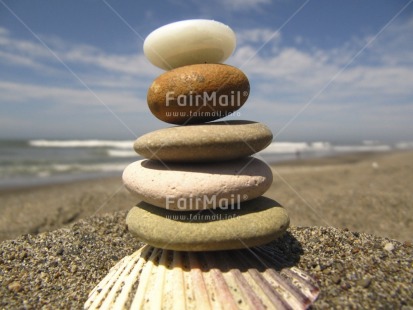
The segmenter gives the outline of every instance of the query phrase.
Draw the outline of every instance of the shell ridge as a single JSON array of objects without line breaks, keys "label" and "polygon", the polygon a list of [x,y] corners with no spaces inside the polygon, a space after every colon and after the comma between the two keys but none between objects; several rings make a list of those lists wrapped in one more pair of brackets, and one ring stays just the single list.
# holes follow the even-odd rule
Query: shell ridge
[{"label": "shell ridge", "polygon": [[208,266],[206,252],[197,252],[196,254],[196,258],[197,258],[200,264],[201,269],[205,283],[206,289],[211,306],[211,309],[222,309],[222,304],[220,304],[218,296],[220,292],[217,292],[216,287],[214,284],[213,277],[211,276],[210,267]]},{"label": "shell ridge", "polygon": [[289,265],[287,261],[280,256],[283,254],[277,251],[274,251],[267,246],[258,246],[260,247],[251,248],[252,252],[254,252],[255,256],[257,256],[265,260],[266,263],[273,265],[276,269],[281,270],[284,266]]},{"label": "shell ridge", "polygon": [[176,284],[175,289],[173,293],[173,308],[179,310],[184,309],[188,309],[187,302],[187,298],[185,282],[185,275],[188,275],[188,271],[183,262],[184,260],[183,256],[184,256],[182,252],[175,251],[171,251],[173,254],[172,262],[173,278],[176,281],[171,281],[171,283]]},{"label": "shell ridge", "polygon": [[125,260],[122,264],[123,268],[121,273],[117,277],[113,284],[109,293],[106,297],[104,302],[100,305],[99,309],[111,309],[113,305],[117,304],[117,299],[124,289],[126,290],[125,285],[125,280],[135,266],[135,262],[141,258],[142,248],[137,251],[136,255],[133,254],[129,256],[129,260]]},{"label": "shell ridge", "polygon": [[216,259],[216,255],[213,253],[203,253],[204,258],[208,267],[210,268],[209,272],[218,298],[221,302],[221,305],[225,305],[225,309],[238,309],[236,302],[230,288],[228,286],[219,268],[218,263]]},{"label": "shell ridge", "polygon": [[241,291],[242,296],[251,309],[255,309],[259,310],[262,309],[266,309],[262,301],[249,284],[248,282],[241,272],[237,269],[233,269],[228,272],[231,274]]},{"label": "shell ridge", "polygon": [[281,294],[273,288],[259,272],[256,268],[252,268],[248,270],[248,272],[263,292],[268,298],[272,304],[272,306],[276,309],[293,309],[288,304],[287,305],[283,299]]},{"label": "shell ridge", "polygon": [[282,292],[278,292],[283,295],[284,299],[292,308],[297,309],[301,308],[306,309],[311,303],[310,299],[306,295],[302,293],[298,287],[294,285],[272,269],[268,269],[264,272],[275,282],[278,287]]},{"label": "shell ridge", "polygon": [[101,293],[104,287],[107,286],[121,267],[121,263],[122,263],[129,257],[127,256],[123,258],[123,259],[110,269],[109,273],[101,280],[89,294],[88,299],[84,306],[84,309],[95,309],[90,307],[95,306],[96,308],[95,304],[98,302],[96,298],[100,299],[99,300],[103,297]]},{"label": "shell ridge", "polygon": [[[151,246],[145,245],[144,247],[134,253],[133,255],[140,256],[133,260],[133,265],[134,265],[131,271],[125,276],[124,281],[124,285],[121,293],[119,294],[117,303],[123,305],[127,308],[128,301],[130,296],[134,295],[136,292],[136,288],[139,283],[139,279],[141,274],[143,265],[147,262],[147,257],[151,250]],[[132,266],[132,261],[130,263]]]},{"label": "shell ridge", "polygon": [[151,308],[156,309],[162,309],[164,305],[163,306],[163,302],[162,293],[164,292],[165,282],[166,267],[168,263],[167,260],[169,255],[168,250],[163,250],[161,252],[157,269],[156,277],[152,286],[154,288],[151,292],[148,297],[151,304]]},{"label": "shell ridge", "polygon": [[84,307],[87,309],[99,309],[104,306],[109,302],[110,302],[112,297],[116,292],[113,291],[113,288],[116,286],[117,280],[127,267],[128,263],[132,260],[134,256],[133,255],[126,256],[113,267],[111,269],[106,277],[96,286],[96,290],[94,290],[94,294],[96,295],[94,301],[91,293],[88,300],[92,302],[88,305]]},{"label": "shell ridge", "polygon": [[238,267],[234,270],[244,270],[240,273],[241,279],[245,279],[247,287],[246,289],[252,292],[251,295],[257,298],[253,298],[254,302],[252,309],[256,309],[261,304],[265,309],[271,301],[266,295],[259,294],[258,292],[262,292],[260,285],[255,281],[254,277],[250,274],[249,270],[254,268],[255,265],[261,261],[252,259],[251,254],[252,249],[234,251],[234,255],[232,256],[230,261],[233,262],[233,266]]},{"label": "shell ridge", "polygon": [[[227,270],[228,275],[232,277],[235,283],[240,289],[240,295],[242,296],[242,300],[248,305],[250,309],[265,309],[263,302],[255,292],[246,279],[243,274],[238,268],[234,268],[234,266],[240,266],[241,265],[236,255],[231,256],[230,253],[237,253],[241,251],[232,252],[228,251],[223,251],[219,253],[220,263],[221,261],[225,270]],[[228,262],[232,262],[236,265],[229,266]]]},{"label": "shell ridge", "polygon": [[[258,255],[263,256],[270,262],[274,264],[277,268],[281,270],[281,274],[287,277],[288,280],[284,279],[276,272],[272,269],[267,269],[267,273],[271,270],[270,274],[276,277],[276,282],[282,286],[283,290],[301,299],[303,297],[298,297],[300,295],[306,297],[301,301],[304,308],[316,300],[319,292],[319,288],[311,283],[309,275],[305,273],[296,267],[287,268],[283,267],[289,265],[289,262],[281,257],[282,253],[276,249],[266,245],[252,248]],[[286,301],[292,299],[286,298]]]},{"label": "shell ridge", "polygon": [[238,309],[238,308],[231,292],[226,282],[219,269],[215,268],[214,268],[210,270],[210,271],[213,282],[216,289],[217,295],[221,302],[221,304],[225,306],[225,309]]},{"label": "shell ridge", "polygon": [[154,263],[157,258],[158,258],[159,254],[162,250],[155,248],[151,247],[153,249],[147,262],[144,266],[141,275],[140,280],[140,284],[142,285],[138,285],[138,288],[136,293],[131,304],[131,309],[140,309],[142,308],[145,301],[145,296],[148,286],[149,281],[148,281],[152,272],[152,268],[154,267]]},{"label": "shell ridge", "polygon": [[282,274],[286,276],[291,279],[292,283],[300,288],[301,292],[308,298],[313,302],[316,300],[318,296],[320,291],[319,289],[316,285],[312,283],[314,280],[302,271],[295,267],[293,267],[289,269],[286,268],[282,270]]},{"label": "shell ridge", "polygon": [[238,253],[238,256],[243,259],[241,260],[246,268],[259,268],[260,270],[264,268],[265,269],[270,268],[268,262],[264,260],[253,251],[252,249],[248,248],[244,250],[240,250]]},{"label": "shell ridge", "polygon": [[[265,266],[265,262],[269,263],[270,262],[274,264],[277,268],[282,269],[282,274],[286,274],[291,281],[291,285],[287,280],[283,279],[278,276],[276,281],[277,285],[281,285],[281,289],[285,292],[291,293],[297,296],[293,292],[298,290],[300,295],[305,296],[310,302],[303,300],[306,305],[310,304],[315,301],[320,290],[310,282],[310,277],[305,273],[296,267],[286,268],[281,267],[288,265],[287,261],[283,259],[278,251],[273,251],[268,245],[252,248],[251,252],[261,265],[266,267],[267,270],[273,270],[273,274],[278,274],[271,268]],[[248,260],[252,267],[254,263],[252,257],[242,252],[241,255]],[[290,298],[286,298],[286,301],[289,302]],[[265,259],[263,261],[262,257],[263,255]],[[288,284],[288,288],[284,286]]]},{"label": "shell ridge", "polygon": [[200,309],[212,309],[210,302],[210,300],[202,270],[197,259],[198,255],[192,252],[188,253],[190,272],[190,277],[193,284],[193,291],[196,303],[200,303],[201,306]]}]

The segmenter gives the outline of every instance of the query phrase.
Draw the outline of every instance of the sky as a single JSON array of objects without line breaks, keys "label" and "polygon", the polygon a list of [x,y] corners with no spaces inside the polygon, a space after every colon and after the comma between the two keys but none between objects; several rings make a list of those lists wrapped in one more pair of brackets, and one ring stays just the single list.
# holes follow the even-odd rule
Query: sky
[{"label": "sky", "polygon": [[237,35],[237,46],[233,54],[225,63],[238,67],[248,76],[251,86],[249,99],[236,115],[224,119],[243,119],[263,122],[272,130],[276,141],[328,141],[342,143],[376,140],[388,143],[413,140],[413,0],[234,0],[188,1],[174,0],[154,1],[110,0],[34,0],[28,1],[0,0],[0,139],[91,139],[133,139],[150,131],[171,126],[155,118],[147,108],[146,93],[152,81],[164,71],[151,65],[143,53],[143,40],[150,32],[163,25],[180,20],[197,18],[214,19],[230,26]]}]

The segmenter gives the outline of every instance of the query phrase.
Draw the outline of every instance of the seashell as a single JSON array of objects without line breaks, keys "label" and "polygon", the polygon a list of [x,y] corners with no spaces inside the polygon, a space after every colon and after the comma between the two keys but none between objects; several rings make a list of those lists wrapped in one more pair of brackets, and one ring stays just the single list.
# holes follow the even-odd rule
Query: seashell
[{"label": "seashell", "polygon": [[319,290],[314,281],[311,277],[296,267],[281,268],[287,265],[278,253],[268,246],[263,246],[249,249],[208,252],[188,252],[165,250],[146,245],[133,254],[125,257],[114,266],[107,275],[91,292],[84,306],[85,309],[240,309],[305,309],[311,305],[318,296]]}]

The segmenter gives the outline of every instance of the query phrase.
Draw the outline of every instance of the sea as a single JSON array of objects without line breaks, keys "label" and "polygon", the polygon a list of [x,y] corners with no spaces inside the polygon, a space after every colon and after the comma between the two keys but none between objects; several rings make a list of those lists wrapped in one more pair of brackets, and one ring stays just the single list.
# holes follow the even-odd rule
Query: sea
[{"label": "sea", "polygon": [[[127,140],[55,140],[33,139],[31,140],[0,140],[0,189],[6,189],[67,182],[86,179],[96,179],[114,176],[120,178],[123,170],[130,163],[142,158],[133,151],[133,141]],[[361,141],[360,143],[348,144],[336,144],[329,142],[275,142],[256,155],[269,163],[317,157],[322,157],[354,152],[382,152],[405,149],[413,149],[413,142],[401,142],[393,144],[385,144],[378,141]]]}]

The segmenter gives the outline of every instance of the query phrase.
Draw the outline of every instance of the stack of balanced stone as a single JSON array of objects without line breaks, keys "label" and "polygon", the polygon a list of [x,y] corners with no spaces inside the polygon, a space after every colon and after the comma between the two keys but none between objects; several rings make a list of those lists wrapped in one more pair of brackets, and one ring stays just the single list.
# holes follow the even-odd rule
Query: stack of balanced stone
[{"label": "stack of balanced stone", "polygon": [[146,158],[128,165],[123,174],[123,180],[127,189],[142,201],[129,211],[126,221],[129,231],[141,240],[157,248],[181,251],[206,251],[240,249],[265,244],[283,235],[289,224],[289,218],[285,210],[275,201],[262,196],[272,184],[272,173],[270,167],[262,161],[250,156],[269,146],[273,137],[268,127],[258,122],[237,120],[233,121],[210,122],[236,112],[246,101],[250,90],[249,82],[242,70],[221,63],[234,52],[236,41],[234,32],[224,24],[209,20],[188,20],[170,24],[157,29],[146,38],[144,45],[145,55],[151,63],[167,71],[154,80],[148,91],[147,98],[149,109],[158,119],[178,126],[161,129],[139,137],[134,144],[135,151]]}]

